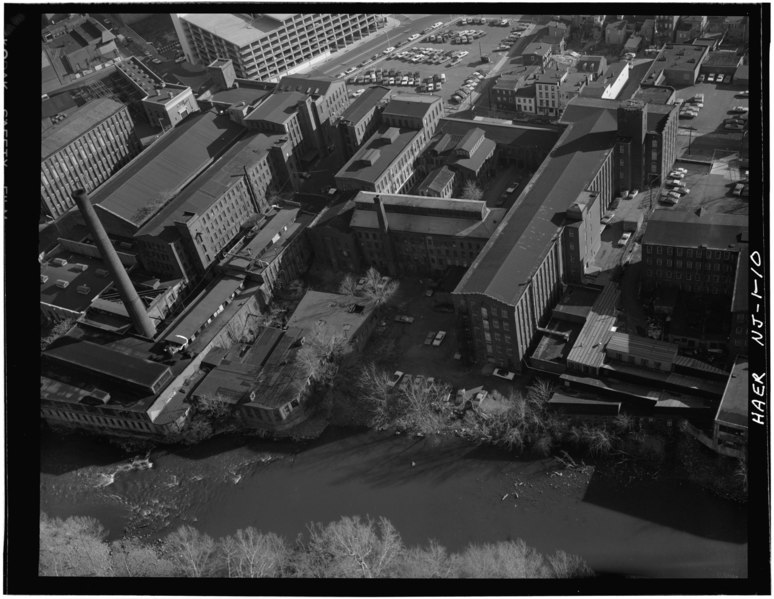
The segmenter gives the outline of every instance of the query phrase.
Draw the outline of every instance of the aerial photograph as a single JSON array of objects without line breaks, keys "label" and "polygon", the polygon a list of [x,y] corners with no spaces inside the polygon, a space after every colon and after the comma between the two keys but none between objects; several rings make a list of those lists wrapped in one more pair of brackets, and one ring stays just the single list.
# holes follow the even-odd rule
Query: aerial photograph
[{"label": "aerial photograph", "polygon": [[[507,5],[507,14],[311,13],[312,5],[276,5],[307,12],[261,13],[140,12],[127,5],[87,4],[81,13],[40,13],[41,57],[40,350],[39,577],[218,578],[562,579],[582,587],[604,579],[749,579],[752,463],[762,455],[747,450],[764,410],[748,397],[760,377],[751,365],[757,346],[758,235],[761,161],[749,142],[760,134],[759,107],[761,22],[748,5],[714,5],[713,14],[512,14],[515,10],[551,11],[551,4]],[[442,5],[444,10],[471,10],[467,4]]]}]

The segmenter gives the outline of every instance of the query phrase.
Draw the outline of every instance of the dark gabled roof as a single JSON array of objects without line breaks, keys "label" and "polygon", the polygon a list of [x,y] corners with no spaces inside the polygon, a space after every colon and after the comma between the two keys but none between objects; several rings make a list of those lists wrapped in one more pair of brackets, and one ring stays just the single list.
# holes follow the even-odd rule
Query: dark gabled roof
[{"label": "dark gabled roof", "polygon": [[[382,126],[336,174],[336,178],[349,179],[373,183],[381,177],[392,162],[408,148],[413,140],[422,134],[421,130],[409,129],[400,129]],[[385,136],[391,133],[391,129],[399,132],[396,138],[388,142]],[[366,162],[367,158],[374,162]],[[378,150],[378,155],[374,152]]]},{"label": "dark gabled roof", "polygon": [[671,364],[677,355],[678,349],[676,344],[655,340],[647,337],[643,337],[620,332],[615,332],[611,336],[606,345],[606,351],[617,352],[665,364]]},{"label": "dark gabled roof", "polygon": [[45,129],[41,137],[41,160],[45,159],[72,142],[114,114],[124,109],[123,105],[107,97],[93,100],[72,112],[69,116],[59,123]]},{"label": "dark gabled roof", "polygon": [[691,211],[659,209],[651,216],[642,241],[643,245],[657,245],[693,248],[703,246],[711,249],[726,250],[739,250],[743,244],[742,235],[746,235],[749,228],[749,217],[745,215],[733,215],[718,213],[703,213],[700,217]]},{"label": "dark gabled roof", "polygon": [[253,132],[241,139],[230,148],[202,174],[193,181],[179,194],[137,231],[136,235],[159,235],[163,229],[175,226],[175,222],[183,222],[192,215],[199,216],[205,212],[226,193],[229,188],[239,182],[239,177],[244,175],[244,167],[250,166],[259,160],[273,144],[277,137]]},{"label": "dark gabled roof", "polygon": [[303,101],[307,96],[303,93],[294,91],[292,92],[275,92],[263,102],[244,119],[247,121],[265,121],[277,124],[283,124],[295,114],[297,110],[298,103]]},{"label": "dark gabled roof", "polygon": [[348,121],[353,123],[357,123],[372,111],[385,97],[391,93],[391,89],[383,86],[372,86],[367,88],[365,92],[347,107],[341,116],[341,121]]},{"label": "dark gabled roof", "polygon": [[173,197],[194,176],[200,172],[238,139],[246,131],[243,127],[233,122],[226,116],[211,112],[192,116],[156,141],[91,195],[92,202],[97,205],[97,211],[104,210],[113,214],[138,228]]},{"label": "dark gabled roof", "polygon": [[419,186],[418,189],[429,189],[440,193],[454,176],[454,172],[444,165],[442,167],[435,169],[429,173]]},{"label": "dark gabled roof", "polygon": [[393,96],[383,111],[384,116],[394,115],[415,118],[423,118],[428,112],[434,104],[441,101],[440,97],[436,96],[425,96],[418,94],[398,94]]},{"label": "dark gabled roof", "polygon": [[565,111],[562,121],[569,124],[556,147],[544,161],[522,194],[521,201],[516,203],[471,266],[454,293],[479,293],[513,306],[527,288],[529,280],[549,250],[561,228],[565,212],[595,176],[615,144],[617,133],[616,110],[584,105],[573,100]]},{"label": "dark gabled roof", "polygon": [[58,363],[79,368],[115,379],[127,382],[150,391],[155,384],[165,376],[171,376],[169,368],[162,364],[134,356],[121,353],[111,348],[89,341],[66,338],[63,342],[50,348],[43,354],[46,359]]}]

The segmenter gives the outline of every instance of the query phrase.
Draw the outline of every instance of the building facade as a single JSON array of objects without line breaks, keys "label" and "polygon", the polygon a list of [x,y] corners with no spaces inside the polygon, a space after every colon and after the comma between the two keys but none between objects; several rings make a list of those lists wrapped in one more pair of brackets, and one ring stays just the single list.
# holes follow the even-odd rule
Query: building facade
[{"label": "building facade", "polygon": [[374,133],[380,122],[380,107],[387,99],[391,93],[390,88],[379,86],[369,86],[363,94],[349,105],[338,120],[338,127],[343,154],[347,159],[351,158],[364,142]]},{"label": "building facade", "polygon": [[737,271],[741,254],[747,243],[748,218],[744,216],[704,213],[697,217],[693,212],[658,210],[651,217],[642,241],[644,270],[643,285],[646,289],[665,288],[674,288],[685,292],[732,297],[737,283]]},{"label": "building facade", "polygon": [[382,112],[381,118],[382,124],[379,129],[342,168],[335,176],[336,187],[341,190],[361,190],[392,194],[409,189],[419,182],[415,162],[432,136],[436,126],[443,115],[443,105],[440,97],[414,94],[400,94],[393,97]]},{"label": "building facade", "polygon": [[71,195],[72,190],[81,187],[90,192],[107,180],[110,176],[137,155],[142,149],[132,120],[126,107],[110,99],[101,98],[88,103],[61,122],[43,131],[41,153],[41,212],[56,219],[74,205]]},{"label": "building facade", "polygon": [[193,14],[173,14],[173,23],[187,58],[194,63],[210,64],[217,59],[231,59],[237,76],[241,78],[278,81],[282,75],[291,74],[328,57],[332,52],[376,31],[382,22],[377,14],[344,13],[340,14],[299,13],[273,14],[243,13]]}]

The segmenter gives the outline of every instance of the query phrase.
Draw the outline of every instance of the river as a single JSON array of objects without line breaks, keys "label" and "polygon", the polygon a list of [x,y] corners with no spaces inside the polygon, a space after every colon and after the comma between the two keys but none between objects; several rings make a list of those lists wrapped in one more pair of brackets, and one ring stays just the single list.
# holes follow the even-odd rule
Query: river
[{"label": "river", "polygon": [[634,480],[624,485],[589,468],[582,471],[558,470],[551,460],[519,461],[501,451],[489,448],[474,448],[456,439],[394,437],[385,433],[355,433],[332,430],[317,441],[301,445],[260,440],[216,439],[188,448],[154,450],[150,455],[151,469],[130,469],[128,455],[99,441],[75,436],[44,435],[41,458],[41,509],[52,516],[89,515],[99,519],[114,539],[127,529],[153,539],[186,522],[217,538],[249,525],[293,539],[311,522],[329,522],[343,515],[385,516],[394,524],[407,545],[424,545],[431,537],[455,552],[470,544],[521,538],[542,552],[561,550],[581,555],[596,572],[648,577],[745,577],[747,573],[747,513],[745,507],[713,496],[692,484],[660,479]]}]

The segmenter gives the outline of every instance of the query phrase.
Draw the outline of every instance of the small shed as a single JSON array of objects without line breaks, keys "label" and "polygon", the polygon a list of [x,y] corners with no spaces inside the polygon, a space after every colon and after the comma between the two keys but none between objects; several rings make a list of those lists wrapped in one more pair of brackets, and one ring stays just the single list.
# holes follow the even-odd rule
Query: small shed
[{"label": "small shed", "polygon": [[666,372],[670,372],[678,351],[678,346],[671,343],[659,341],[644,337],[618,332],[614,332],[606,345],[605,352],[608,358]]}]

